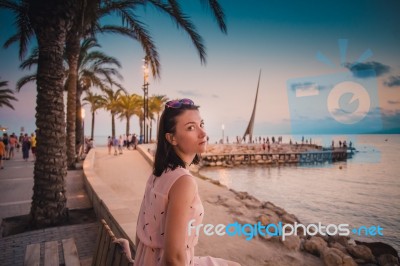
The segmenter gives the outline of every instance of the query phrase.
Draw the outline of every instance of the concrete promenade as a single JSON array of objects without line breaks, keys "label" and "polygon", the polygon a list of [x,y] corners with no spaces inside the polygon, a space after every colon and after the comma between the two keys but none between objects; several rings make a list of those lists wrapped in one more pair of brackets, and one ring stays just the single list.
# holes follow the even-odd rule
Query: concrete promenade
[{"label": "concrete promenade", "polygon": [[115,155],[113,151],[109,155],[106,147],[99,147],[90,152],[87,157],[84,164],[84,172],[86,177],[89,196],[99,217],[104,218],[110,223],[113,230],[120,231],[121,237],[128,237],[133,245],[136,233],[136,222],[147,179],[151,173],[152,169],[150,164],[138,150],[130,150],[124,149],[123,154]]}]

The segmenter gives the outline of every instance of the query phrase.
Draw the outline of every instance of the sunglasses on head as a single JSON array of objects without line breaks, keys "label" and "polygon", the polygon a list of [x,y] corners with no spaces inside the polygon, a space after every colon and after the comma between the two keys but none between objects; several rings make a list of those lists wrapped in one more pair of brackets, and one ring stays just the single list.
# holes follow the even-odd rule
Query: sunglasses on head
[{"label": "sunglasses on head", "polygon": [[176,100],[172,100],[167,102],[166,105],[167,108],[171,108],[178,109],[182,107],[182,105],[194,106],[194,102],[192,100],[185,98],[184,99]]}]

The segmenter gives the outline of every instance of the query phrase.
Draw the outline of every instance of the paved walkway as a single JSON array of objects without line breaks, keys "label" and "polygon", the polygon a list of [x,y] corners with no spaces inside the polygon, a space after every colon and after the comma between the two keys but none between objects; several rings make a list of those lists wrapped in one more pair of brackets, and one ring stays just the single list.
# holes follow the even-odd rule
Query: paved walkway
[{"label": "paved walkway", "polygon": [[[95,246],[98,223],[88,223],[76,225],[55,227],[41,230],[37,230],[6,237],[0,237],[0,265],[23,265],[23,261],[25,249],[28,244],[48,241],[59,240],[74,237],[80,258],[84,262],[89,262],[93,254]],[[17,153],[14,159],[3,161],[4,165],[4,169],[0,171],[0,219],[4,218],[25,215],[29,213],[32,194],[34,162],[30,161],[26,162],[21,158],[21,153]],[[68,172],[66,179],[67,199],[68,197],[67,206],[70,210],[77,209],[91,208],[92,206],[84,187],[82,170],[76,170]],[[63,263],[63,258],[60,256],[60,263]]]},{"label": "paved walkway", "polygon": [[93,167],[94,173],[90,174],[85,170],[88,179],[94,189],[104,203],[111,214],[132,241],[134,241],[136,233],[136,223],[147,180],[152,171],[151,165],[145,159],[137,150],[124,150],[123,155],[114,155],[113,152],[109,156],[107,148],[95,148],[95,158]]}]

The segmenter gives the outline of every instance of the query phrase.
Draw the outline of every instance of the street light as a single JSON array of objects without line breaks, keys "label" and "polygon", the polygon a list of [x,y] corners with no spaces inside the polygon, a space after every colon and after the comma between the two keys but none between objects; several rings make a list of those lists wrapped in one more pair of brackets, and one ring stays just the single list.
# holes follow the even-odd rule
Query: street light
[{"label": "street light", "polygon": [[148,128],[147,121],[149,116],[148,111],[149,111],[148,106],[148,89],[149,85],[148,80],[149,74],[148,61],[148,57],[146,56],[143,60],[143,68],[144,80],[143,89],[144,95],[143,104],[144,108],[143,125],[143,133],[144,143],[148,143]]},{"label": "street light", "polygon": [[84,108],[81,108],[81,112],[82,124],[82,140],[83,154],[85,151],[85,140],[84,135],[85,137],[84,130],[85,130],[84,127],[85,110]]}]

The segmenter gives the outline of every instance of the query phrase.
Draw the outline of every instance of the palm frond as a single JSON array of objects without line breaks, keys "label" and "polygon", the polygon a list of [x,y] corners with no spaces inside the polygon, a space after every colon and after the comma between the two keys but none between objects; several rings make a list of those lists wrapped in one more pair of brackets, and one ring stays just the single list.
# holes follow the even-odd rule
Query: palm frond
[{"label": "palm frond", "polygon": [[205,6],[211,10],[221,31],[226,34],[227,32],[227,27],[225,21],[225,15],[223,10],[221,6],[217,0],[201,0],[202,5]]},{"label": "palm frond", "polygon": [[31,82],[36,81],[36,74],[30,74],[32,75],[27,75],[21,78],[17,81],[15,90],[19,93],[22,88],[22,87]]},{"label": "palm frond", "polygon": [[189,36],[193,44],[196,48],[202,64],[206,64],[206,53],[205,48],[202,37],[196,32],[196,28],[187,15],[184,14],[181,10],[181,8],[178,2],[174,0],[168,0],[169,5],[163,3],[157,0],[149,0],[153,5],[170,15],[170,18],[175,22],[177,27],[183,29]]}]

